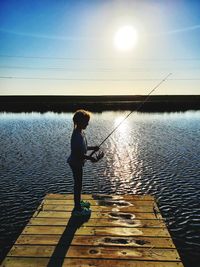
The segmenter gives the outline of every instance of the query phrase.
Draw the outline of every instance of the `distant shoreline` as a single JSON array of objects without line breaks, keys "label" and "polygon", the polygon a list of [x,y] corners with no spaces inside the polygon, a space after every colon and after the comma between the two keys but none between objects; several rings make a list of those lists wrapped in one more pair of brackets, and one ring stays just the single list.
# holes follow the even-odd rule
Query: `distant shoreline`
[{"label": "distant shoreline", "polygon": [[[30,112],[34,111],[45,112],[49,111],[62,112],[70,112],[75,110],[81,108],[87,109],[94,112],[101,112],[107,110],[132,110],[137,109],[147,96],[143,95],[110,95],[106,96],[0,96],[0,112]],[[140,109],[140,111],[149,112],[162,112],[194,110],[200,110],[200,95],[153,95],[148,99]]]}]

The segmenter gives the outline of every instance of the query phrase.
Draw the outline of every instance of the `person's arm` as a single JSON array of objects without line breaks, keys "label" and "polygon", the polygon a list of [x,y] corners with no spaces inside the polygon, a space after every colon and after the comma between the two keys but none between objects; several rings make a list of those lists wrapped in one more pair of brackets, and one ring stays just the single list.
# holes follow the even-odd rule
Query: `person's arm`
[{"label": "person's arm", "polygon": [[87,150],[99,151],[97,150],[99,150],[99,146],[87,146]]},{"label": "person's arm", "polygon": [[104,153],[102,151],[100,152],[95,154],[95,157],[89,156],[88,155],[84,155],[84,159],[89,160],[94,163],[99,161],[100,159],[104,157]]},{"label": "person's arm", "polygon": [[85,155],[84,154],[84,159],[89,160],[92,162],[97,162],[97,159],[91,156]]}]

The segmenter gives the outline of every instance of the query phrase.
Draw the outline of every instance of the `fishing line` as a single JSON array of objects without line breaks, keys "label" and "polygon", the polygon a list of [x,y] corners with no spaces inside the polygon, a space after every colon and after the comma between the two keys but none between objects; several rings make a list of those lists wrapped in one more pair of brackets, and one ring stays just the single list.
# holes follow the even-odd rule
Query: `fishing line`
[{"label": "fishing line", "polygon": [[[139,105],[137,109],[133,110],[125,116],[123,120],[116,126],[104,140],[100,143],[99,147],[102,146],[103,143],[116,131],[119,127],[132,113],[141,109],[141,108],[150,97],[153,92],[163,83],[167,80],[170,75],[172,75],[172,73],[169,73],[166,77],[161,80],[149,93],[142,103]],[[97,151],[93,151],[90,155],[91,156]]]}]

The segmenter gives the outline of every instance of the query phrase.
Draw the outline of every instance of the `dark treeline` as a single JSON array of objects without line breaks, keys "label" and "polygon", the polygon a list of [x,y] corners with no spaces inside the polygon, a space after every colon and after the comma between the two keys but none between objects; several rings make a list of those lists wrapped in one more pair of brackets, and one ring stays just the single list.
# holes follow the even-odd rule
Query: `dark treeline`
[{"label": "dark treeline", "polygon": [[[75,110],[81,108],[87,109],[94,112],[99,112],[107,110],[132,110],[137,109],[147,96],[141,95],[136,96],[111,95],[107,96],[0,96],[0,112],[30,112],[35,111],[44,112],[48,111],[63,112],[70,112]],[[177,111],[196,110],[200,109],[200,95],[172,95],[168,96],[154,95],[148,99],[140,109],[142,111],[150,112]]]}]

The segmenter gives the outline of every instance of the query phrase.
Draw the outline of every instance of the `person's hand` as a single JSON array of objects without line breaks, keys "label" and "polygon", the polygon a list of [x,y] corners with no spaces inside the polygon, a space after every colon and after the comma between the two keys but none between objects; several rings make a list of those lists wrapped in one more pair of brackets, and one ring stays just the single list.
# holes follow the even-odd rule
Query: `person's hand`
[{"label": "person's hand", "polygon": [[104,152],[102,151],[98,152],[100,153],[96,153],[96,160],[99,161],[100,159],[104,157]]},{"label": "person's hand", "polygon": [[91,156],[90,159],[91,162],[93,163],[97,162],[97,159],[96,158]]},{"label": "person's hand", "polygon": [[92,157],[90,157],[90,161],[94,163],[97,162],[102,158],[103,158],[104,154],[101,150],[99,153],[95,153],[95,157],[90,156]]}]

